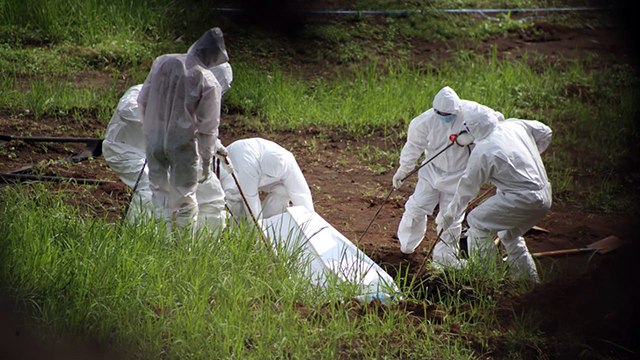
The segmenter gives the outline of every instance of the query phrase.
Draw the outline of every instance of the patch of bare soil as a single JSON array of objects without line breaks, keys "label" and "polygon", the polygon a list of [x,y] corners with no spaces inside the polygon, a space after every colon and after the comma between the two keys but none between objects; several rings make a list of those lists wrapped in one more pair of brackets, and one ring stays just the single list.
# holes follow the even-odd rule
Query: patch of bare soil
[{"label": "patch of bare soil", "polygon": [[[640,299],[638,292],[637,237],[633,231],[636,219],[630,216],[586,212],[582,207],[555,202],[549,214],[537,225],[549,231],[531,233],[525,238],[531,252],[582,247],[610,235],[615,235],[629,242],[625,247],[607,254],[590,254],[538,259],[542,275],[557,279],[535,288],[526,295],[504,299],[504,330],[509,329],[515,315],[528,310],[538,315],[540,331],[550,340],[544,349],[532,349],[531,358],[543,355],[553,358],[574,358],[581,355],[603,354],[621,358],[631,358],[638,355],[640,350],[636,328],[638,315],[635,305]],[[404,203],[411,194],[415,180],[409,182],[383,202],[391,188],[392,171],[381,174],[374,173],[369,164],[362,161],[357,149],[365,145],[382,146],[387,150],[399,151],[404,140],[376,134],[360,139],[316,129],[302,131],[265,134],[237,125],[243,121],[233,114],[223,114],[221,136],[226,145],[239,138],[258,136],[275,141],[293,152],[311,188],[317,212],[392,275],[396,275],[399,269],[408,267],[412,275],[423,275],[426,254],[435,237],[432,222],[423,242],[415,253],[409,256],[401,255],[395,232],[403,212]],[[76,202],[89,214],[118,222],[129,198],[130,191],[122,184],[100,156],[79,162],[65,161],[69,156],[84,151],[85,144],[34,142],[12,140],[0,147],[0,173],[6,173],[37,164],[39,174],[101,180],[99,185],[59,184],[60,188],[75,193]],[[592,56],[603,61],[625,57],[629,61],[630,54],[617,52],[626,44],[611,31],[574,31],[540,24],[535,30],[474,45],[472,49],[483,51],[494,45],[501,56],[521,56],[534,53],[553,63],[558,59]],[[31,136],[57,136],[90,137],[103,131],[104,125],[95,120],[73,121],[66,119],[44,119],[36,122],[29,114],[22,116],[0,115],[0,134]],[[435,305],[427,308],[406,302],[403,307],[414,314],[414,321],[436,320],[445,315]],[[415,45],[417,56],[439,57],[439,47],[426,42]],[[479,349],[493,358],[500,358],[507,345],[499,338],[493,339],[489,349]],[[362,235],[378,210],[378,215],[366,234]],[[588,344],[590,348],[580,347],[576,339]]]}]

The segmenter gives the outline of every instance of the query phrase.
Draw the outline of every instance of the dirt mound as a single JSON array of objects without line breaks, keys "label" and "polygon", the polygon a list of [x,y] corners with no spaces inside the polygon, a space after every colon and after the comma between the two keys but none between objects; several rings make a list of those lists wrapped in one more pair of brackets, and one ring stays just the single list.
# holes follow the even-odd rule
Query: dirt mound
[{"label": "dirt mound", "polygon": [[540,331],[553,340],[548,344],[558,344],[548,354],[556,354],[560,358],[569,358],[607,356],[623,359],[632,359],[640,352],[640,334],[637,330],[640,312],[637,305],[640,301],[640,280],[637,276],[640,272],[640,264],[637,260],[638,248],[637,244],[629,244],[627,247],[605,258],[593,269],[575,278],[555,281],[539,286],[528,293],[518,297],[503,300],[507,308],[514,308],[504,314],[505,324],[512,324],[526,314],[530,314],[538,325]]}]

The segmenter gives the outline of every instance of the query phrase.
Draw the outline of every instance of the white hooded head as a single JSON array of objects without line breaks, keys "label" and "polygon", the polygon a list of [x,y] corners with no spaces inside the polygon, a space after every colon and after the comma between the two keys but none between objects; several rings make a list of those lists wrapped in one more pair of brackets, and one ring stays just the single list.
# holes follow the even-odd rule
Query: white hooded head
[{"label": "white hooded head", "polygon": [[465,124],[469,131],[475,139],[475,142],[481,141],[490,135],[496,128],[498,124],[498,120],[496,116],[492,113],[487,111],[476,111],[469,113],[465,113]]},{"label": "white hooded head", "polygon": [[213,73],[215,77],[218,81],[221,86],[222,94],[224,94],[231,86],[233,79],[233,74],[231,66],[227,61],[225,63],[212,67],[209,70]]},{"label": "white hooded head", "polygon": [[458,114],[461,107],[460,103],[460,99],[454,90],[447,86],[439,91],[435,96],[433,100],[433,109],[440,113],[449,114]]},{"label": "white hooded head", "polygon": [[282,154],[276,152],[268,151],[262,154],[260,164],[262,173],[271,178],[279,178],[283,176],[285,169],[285,160]]},{"label": "white hooded head", "polygon": [[205,67],[209,68],[228,62],[229,58],[226,50],[223,33],[220,28],[215,27],[206,31],[188,50],[187,55],[188,56],[197,58]]}]

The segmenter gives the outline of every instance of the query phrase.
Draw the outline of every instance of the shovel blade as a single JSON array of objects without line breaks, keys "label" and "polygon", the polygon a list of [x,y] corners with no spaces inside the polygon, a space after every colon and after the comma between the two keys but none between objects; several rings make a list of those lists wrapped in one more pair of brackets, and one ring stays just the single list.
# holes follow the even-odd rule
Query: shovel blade
[{"label": "shovel blade", "polygon": [[587,247],[596,251],[601,254],[605,254],[614,250],[626,244],[626,241],[621,239],[614,235],[609,236],[588,245]]},{"label": "shovel blade", "polygon": [[618,248],[627,243],[627,241],[621,239],[613,235],[607,237],[590,244],[585,247],[581,248],[564,249],[560,250],[554,250],[534,253],[530,254],[534,257],[556,256],[563,255],[568,255],[590,253],[605,254],[610,252]]}]

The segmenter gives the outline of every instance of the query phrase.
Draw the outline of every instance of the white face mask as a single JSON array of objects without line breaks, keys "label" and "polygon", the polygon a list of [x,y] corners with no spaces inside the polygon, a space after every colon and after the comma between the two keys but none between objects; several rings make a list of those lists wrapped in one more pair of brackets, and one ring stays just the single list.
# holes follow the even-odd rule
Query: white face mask
[{"label": "white face mask", "polygon": [[445,124],[449,124],[456,120],[457,115],[455,114],[450,114],[445,116],[439,115],[438,114],[439,119]]}]

